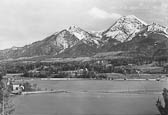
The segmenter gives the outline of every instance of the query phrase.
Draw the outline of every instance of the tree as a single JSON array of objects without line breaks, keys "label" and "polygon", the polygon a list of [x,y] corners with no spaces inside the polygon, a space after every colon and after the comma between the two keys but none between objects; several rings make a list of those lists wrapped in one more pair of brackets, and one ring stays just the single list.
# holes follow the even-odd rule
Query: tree
[{"label": "tree", "polygon": [[12,100],[10,96],[10,91],[8,86],[5,87],[5,86],[2,80],[2,76],[0,73],[0,113],[3,115],[8,115],[12,114],[15,109],[14,108],[14,103],[13,105]]},{"label": "tree", "polygon": [[168,90],[165,88],[164,87],[162,95],[164,100],[164,104],[165,102],[164,107],[162,104],[160,100],[158,99],[157,103],[156,104],[157,107],[161,115],[168,115]]},{"label": "tree", "polygon": [[0,106],[1,108],[3,97],[3,89],[2,91],[3,87],[3,83],[1,82],[2,78],[2,75],[0,73]]},{"label": "tree", "polygon": [[29,82],[25,82],[23,85],[24,87],[24,91],[33,91],[35,89],[33,89],[31,84]]}]

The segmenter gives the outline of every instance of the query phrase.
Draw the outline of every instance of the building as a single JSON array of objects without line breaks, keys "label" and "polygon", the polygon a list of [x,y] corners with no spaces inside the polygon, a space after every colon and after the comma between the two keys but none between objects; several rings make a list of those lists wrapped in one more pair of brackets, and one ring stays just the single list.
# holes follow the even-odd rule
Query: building
[{"label": "building", "polygon": [[12,93],[15,94],[21,94],[24,89],[24,86],[21,84],[16,83],[12,84],[12,89],[13,87]]}]

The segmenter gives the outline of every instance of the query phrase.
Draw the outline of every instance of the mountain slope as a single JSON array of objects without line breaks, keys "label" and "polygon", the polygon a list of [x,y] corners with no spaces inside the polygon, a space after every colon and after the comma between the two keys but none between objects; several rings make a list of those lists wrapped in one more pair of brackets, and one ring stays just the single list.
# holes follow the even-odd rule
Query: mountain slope
[{"label": "mountain slope", "polygon": [[[59,32],[57,32],[52,35],[48,37],[43,40],[35,42],[29,45],[23,46],[25,47],[16,48],[12,48],[0,51],[0,59],[16,58],[25,57],[42,56],[48,55],[52,55],[54,56],[63,52],[64,52],[64,50],[72,47],[78,43],[79,41],[81,45],[82,44],[87,44],[87,45],[91,51],[90,47],[91,48],[94,48],[92,49],[99,47],[101,43],[100,38],[99,38],[93,34],[86,31],[76,26],[71,26],[67,29],[65,29]],[[86,46],[85,50],[87,48]],[[77,50],[76,51],[77,53]]]},{"label": "mountain slope", "polygon": [[140,34],[135,37],[130,41],[116,45],[117,46],[113,46],[107,50],[110,51],[128,51],[133,53],[133,51],[135,56],[137,55],[138,57],[138,55],[154,57],[157,56],[162,56],[158,53],[162,53],[161,52],[165,55],[167,54],[168,57],[167,50],[168,52],[168,38],[166,34],[163,34],[159,32],[152,32],[152,33],[148,31],[145,32]]},{"label": "mountain slope", "polygon": [[56,57],[65,57],[63,58],[68,57],[85,57],[92,56],[96,54],[98,52],[97,47],[90,45],[81,41],[82,42],[80,42],[72,47],[67,49],[63,52],[57,55]]},{"label": "mountain slope", "polygon": [[0,57],[3,58],[11,58],[28,57],[34,56],[51,55],[55,55],[65,49],[71,47],[79,41],[79,40],[76,36],[72,35],[69,31],[65,30],[63,30],[57,34],[54,35],[54,34],[41,41],[38,41],[15,50],[10,49],[6,50],[0,51]]}]

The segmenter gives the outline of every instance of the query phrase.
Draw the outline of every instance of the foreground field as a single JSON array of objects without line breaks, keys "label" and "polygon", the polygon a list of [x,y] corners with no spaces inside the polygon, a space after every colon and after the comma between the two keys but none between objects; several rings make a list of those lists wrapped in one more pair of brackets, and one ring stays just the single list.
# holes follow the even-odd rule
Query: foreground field
[{"label": "foreground field", "polygon": [[106,81],[92,80],[58,81],[51,81],[33,80],[32,83],[37,83],[39,87],[57,90],[63,90],[68,92],[64,92],[49,94],[39,94],[31,95],[17,96],[14,101],[16,105],[16,110],[14,115],[154,115],[159,114],[155,106],[155,102],[160,95],[163,88],[166,87],[168,88],[168,81],[162,81],[161,82],[155,81]]}]

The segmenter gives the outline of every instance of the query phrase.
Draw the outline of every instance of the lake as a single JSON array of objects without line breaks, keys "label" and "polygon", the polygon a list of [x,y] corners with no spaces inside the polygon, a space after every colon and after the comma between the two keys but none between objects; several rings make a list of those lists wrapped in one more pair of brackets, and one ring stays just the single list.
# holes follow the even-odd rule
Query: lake
[{"label": "lake", "polygon": [[48,94],[44,94],[24,95],[18,96],[13,100],[16,105],[16,109],[13,115],[155,115],[159,114],[155,105],[156,101],[158,97],[162,98],[161,96],[161,92],[164,87],[168,88],[168,81],[159,81],[161,82],[155,81],[111,81],[91,80],[57,81],[49,81],[33,80],[32,83],[37,83],[39,87],[44,88],[58,90],[63,90],[67,92]]}]

